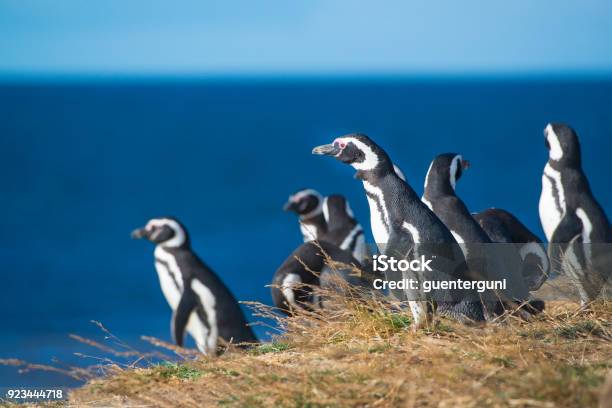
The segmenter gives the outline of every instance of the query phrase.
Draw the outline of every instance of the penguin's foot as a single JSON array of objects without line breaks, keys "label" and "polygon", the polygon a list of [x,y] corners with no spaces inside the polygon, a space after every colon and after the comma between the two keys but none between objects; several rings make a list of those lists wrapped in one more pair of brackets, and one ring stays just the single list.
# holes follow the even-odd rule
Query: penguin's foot
[{"label": "penguin's foot", "polygon": [[433,323],[433,312],[429,302],[425,301],[409,301],[409,304],[413,317],[412,331],[416,331],[420,329],[430,327]]}]

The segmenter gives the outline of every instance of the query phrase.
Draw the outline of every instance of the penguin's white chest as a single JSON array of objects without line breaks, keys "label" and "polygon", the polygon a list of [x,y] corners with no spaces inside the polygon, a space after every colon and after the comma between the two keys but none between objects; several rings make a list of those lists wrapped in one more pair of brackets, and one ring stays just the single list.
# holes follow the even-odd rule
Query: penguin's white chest
[{"label": "penguin's white chest", "polygon": [[300,229],[303,236],[303,241],[306,242],[312,241],[317,239],[318,237],[318,231],[316,226],[312,224],[300,223]]},{"label": "penguin's white chest", "polygon": [[547,164],[544,169],[542,180],[542,190],[539,203],[539,212],[541,223],[547,239],[549,241],[564,215],[566,210],[565,196],[563,186],[561,180],[561,173],[553,169]]},{"label": "penguin's white chest", "polygon": [[389,216],[385,206],[386,205],[382,191],[378,188],[364,181],[364,187],[367,193],[367,197],[369,205],[371,218],[370,218],[372,233],[377,245],[387,244],[389,240],[389,232],[387,227],[384,223],[389,224]]},{"label": "penguin's white chest", "polygon": [[183,287],[183,282],[181,274],[175,259],[173,255],[167,252],[161,247],[157,247],[155,250],[155,266],[157,271],[161,289],[170,307],[174,310],[177,308],[182,295]]},{"label": "penguin's white chest", "polygon": [[361,234],[356,238],[355,247],[353,251],[353,255],[357,260],[362,261],[367,258],[370,258],[370,252],[365,241],[365,238],[363,234]]},{"label": "penguin's white chest", "polygon": [[214,295],[206,285],[194,278],[191,283],[191,288],[199,298],[201,305],[206,313],[206,317],[208,321],[208,328],[200,322],[194,311],[191,316],[187,328],[188,331],[194,338],[199,349],[205,352],[215,352],[218,339],[218,330],[216,308],[216,299]]},{"label": "penguin's white chest", "polygon": [[[206,313],[207,320],[206,324],[200,318],[195,310],[191,312],[186,326],[186,330],[194,339],[199,350],[204,353],[215,352],[218,338],[218,331],[216,309],[216,299],[210,290],[202,283],[195,279],[191,281],[191,289],[195,292],[199,299],[199,303],[203,308]],[[179,267],[173,254],[169,253],[163,247],[159,246],[155,250],[155,265],[158,275],[162,291],[169,305],[173,311],[176,311],[184,290],[184,282]]]},{"label": "penguin's white chest", "polygon": [[374,238],[377,244],[384,244],[388,243],[389,238],[389,234],[382,220],[382,213],[381,213],[372,199],[368,199],[370,205],[371,217],[370,219],[371,223],[371,227]]}]

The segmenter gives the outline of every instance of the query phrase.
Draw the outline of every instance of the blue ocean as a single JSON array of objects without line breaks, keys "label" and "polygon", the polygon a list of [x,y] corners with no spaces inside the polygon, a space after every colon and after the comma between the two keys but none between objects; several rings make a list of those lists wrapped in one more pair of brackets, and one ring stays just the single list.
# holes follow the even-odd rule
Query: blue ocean
[{"label": "blue ocean", "polygon": [[[126,344],[143,351],[150,347],[140,339],[143,334],[170,341],[170,310],[161,292],[153,263],[153,248],[150,243],[130,240],[130,231],[156,216],[175,215],[188,227],[195,250],[218,273],[238,299],[271,303],[268,284],[276,268],[301,242],[297,219],[281,210],[289,194],[304,187],[347,196],[361,223],[369,230],[369,213],[364,193],[351,168],[331,159],[310,154],[313,147],[350,132],[365,132],[386,149],[418,193],[422,192],[423,180],[432,157],[443,152],[459,152],[473,164],[458,184],[458,192],[473,212],[494,206],[512,211],[538,235],[543,236],[538,217],[541,172],[547,159],[542,132],[548,121],[571,123],[581,137],[584,167],[596,197],[612,216],[610,157],[612,150],[612,81],[544,78],[435,79],[429,78],[265,79],[233,79],[45,82],[0,85],[0,263],[1,267],[0,304],[0,357],[58,366],[97,364],[98,360],[73,354],[100,356],[101,352],[67,337],[72,333],[114,346],[91,321],[99,321]],[[73,386],[79,383],[56,373],[36,371],[20,374],[13,367],[0,367],[0,386]],[[257,327],[258,336],[269,339],[269,329]]]}]

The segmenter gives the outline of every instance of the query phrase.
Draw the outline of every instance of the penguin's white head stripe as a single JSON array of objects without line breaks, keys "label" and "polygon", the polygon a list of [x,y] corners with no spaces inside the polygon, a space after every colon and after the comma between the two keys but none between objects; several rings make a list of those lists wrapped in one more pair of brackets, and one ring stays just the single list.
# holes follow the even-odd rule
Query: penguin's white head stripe
[{"label": "penguin's white head stripe", "polygon": [[433,160],[430,164],[430,165],[426,174],[424,186],[424,192],[427,191],[428,181],[432,170],[433,164],[434,166],[434,162]]},{"label": "penguin's white head stripe", "polygon": [[185,242],[186,238],[186,234],[184,230],[180,224],[176,221],[172,219],[166,218],[160,218],[158,219],[152,219],[146,224],[145,229],[150,232],[152,231],[151,238],[154,239],[161,233],[161,227],[167,226],[173,230],[174,234],[171,238],[158,244],[164,247],[179,247]]},{"label": "penguin's white head stripe", "polygon": [[548,124],[544,130],[546,140],[549,146],[549,155],[550,159],[557,161],[563,157],[563,151],[558,137],[554,130],[552,124]]},{"label": "penguin's white head stripe", "polygon": [[345,210],[349,217],[354,218],[354,214],[348,202],[349,201],[345,201]]},{"label": "penguin's white head stripe", "polygon": [[332,143],[314,147],[312,153],[316,155],[322,155],[336,158],[339,161],[350,165],[357,170],[355,178],[364,180],[369,177],[375,178],[388,175],[389,173],[394,174],[391,160],[385,151],[381,148],[365,134],[353,133],[335,138]]},{"label": "penguin's white head stripe", "polygon": [[[329,224],[330,220],[330,215],[328,197],[325,197],[324,201],[323,202],[323,212],[324,218],[326,223]],[[349,200],[344,200],[345,204],[345,211],[348,216],[349,217],[354,219],[354,214],[352,210],[348,201]]]},{"label": "penguin's white head stripe", "polygon": [[457,171],[463,160],[461,155],[457,155],[452,159],[450,167],[450,175],[449,173],[451,187],[455,190],[457,178],[456,179],[457,173]]},{"label": "penguin's white head stripe", "polygon": [[354,146],[364,154],[364,160],[359,162],[355,162],[351,163],[351,166],[358,170],[366,171],[369,170],[373,170],[379,164],[379,160],[377,154],[373,151],[371,147],[356,138],[352,137],[342,137],[334,140],[333,144],[341,149],[340,150],[336,157],[342,154],[342,151],[347,147],[349,143],[353,144]]},{"label": "penguin's white head stripe", "polygon": [[322,208],[324,217],[326,223],[329,224],[329,212],[328,201],[328,197],[325,197]]},{"label": "penguin's white head stripe", "polygon": [[320,193],[313,189],[304,189],[294,194],[289,197],[289,201],[294,202],[298,202],[305,198],[309,196],[313,196],[317,197],[321,202],[322,197]]},{"label": "penguin's white head stripe", "polygon": [[406,178],[404,174],[400,168],[395,164],[393,164],[393,166],[394,170],[397,175],[401,180],[406,181]]},{"label": "penguin's white head stripe", "polygon": [[307,220],[321,213],[322,209],[323,200],[323,196],[317,191],[313,189],[305,189],[297,192],[289,197],[289,203],[299,204],[301,201],[313,196],[317,199],[316,206],[309,211],[305,213],[299,213],[302,220]]}]

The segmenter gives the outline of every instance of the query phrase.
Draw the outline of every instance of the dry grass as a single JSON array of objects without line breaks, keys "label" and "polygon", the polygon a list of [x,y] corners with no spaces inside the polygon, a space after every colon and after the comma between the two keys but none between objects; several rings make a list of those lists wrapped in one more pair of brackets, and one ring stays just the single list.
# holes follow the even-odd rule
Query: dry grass
[{"label": "dry grass", "polygon": [[[307,312],[291,318],[278,318],[286,332],[272,343],[259,345],[248,351],[230,349],[219,358],[204,357],[143,368],[120,368],[108,377],[94,380],[70,394],[70,402],[78,406],[291,407],[394,407],[595,407],[606,375],[612,368],[612,303],[608,301],[595,302],[589,309],[582,309],[576,304],[567,302],[549,303],[546,312],[529,322],[510,317],[483,327],[468,327],[440,318],[433,328],[412,332],[409,315],[381,299],[367,301],[337,296],[332,303],[336,306],[322,313]],[[254,305],[262,315],[271,313],[265,306]]]}]

